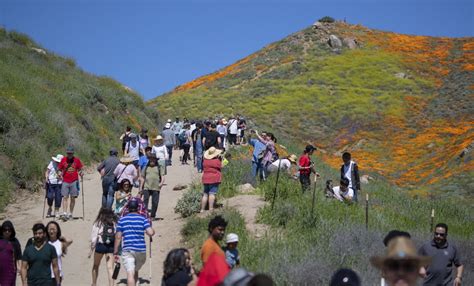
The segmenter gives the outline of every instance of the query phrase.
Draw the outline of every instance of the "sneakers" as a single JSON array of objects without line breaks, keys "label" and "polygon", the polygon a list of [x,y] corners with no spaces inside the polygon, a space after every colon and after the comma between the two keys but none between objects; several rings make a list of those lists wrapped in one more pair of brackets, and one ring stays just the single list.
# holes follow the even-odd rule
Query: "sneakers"
[{"label": "sneakers", "polygon": [[60,214],[57,212],[56,211],[55,218],[56,220],[60,219]]},{"label": "sneakers", "polygon": [[47,213],[46,217],[51,217],[52,215],[51,216],[52,212],[52,209],[50,208],[49,207]]}]

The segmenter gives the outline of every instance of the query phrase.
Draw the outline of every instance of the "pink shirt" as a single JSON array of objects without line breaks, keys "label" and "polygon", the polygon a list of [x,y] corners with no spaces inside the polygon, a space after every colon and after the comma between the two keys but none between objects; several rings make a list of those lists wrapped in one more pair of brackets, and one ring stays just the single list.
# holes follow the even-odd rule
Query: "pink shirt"
[{"label": "pink shirt", "polygon": [[216,159],[204,159],[203,162],[203,170],[202,183],[205,184],[212,184],[221,183],[222,175],[221,177],[221,172],[222,164],[220,160],[221,159],[214,158]]},{"label": "pink shirt", "polygon": [[[121,183],[124,179],[128,179],[133,185],[133,183],[138,175],[137,171],[134,165],[133,164],[125,165],[121,163],[115,168],[114,173],[115,177],[118,178],[116,182]],[[125,170],[123,169],[126,168]]]}]

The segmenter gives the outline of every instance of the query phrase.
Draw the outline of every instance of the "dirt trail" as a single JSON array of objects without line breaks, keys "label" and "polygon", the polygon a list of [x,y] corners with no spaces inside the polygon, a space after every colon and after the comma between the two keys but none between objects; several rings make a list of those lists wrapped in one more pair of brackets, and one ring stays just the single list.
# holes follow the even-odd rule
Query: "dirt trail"
[{"label": "dirt trail", "polygon": [[[149,261],[147,253],[147,261],[140,272],[140,276],[143,280],[141,285],[161,285],[162,267],[167,253],[173,248],[181,246],[181,238],[180,231],[184,221],[173,210],[183,191],[173,191],[172,189],[177,183],[187,185],[199,178],[192,165],[180,165],[178,151],[173,152],[173,165],[168,168],[168,173],[165,178],[165,185],[161,192],[157,216],[164,219],[152,223],[156,233],[152,246],[152,277],[151,282],[148,281],[149,273]],[[60,222],[61,229],[64,236],[74,241],[70,247],[67,255],[63,259],[64,285],[91,285],[91,278],[92,258],[88,260],[91,228],[101,204],[101,181],[98,172],[84,175],[85,215],[85,220],[82,220],[82,199],[79,195],[73,215],[80,218],[66,222]],[[42,219],[43,203],[43,197],[39,195],[20,201],[9,205],[0,217],[11,220],[15,226],[18,238],[23,247],[28,239],[32,236],[31,228],[34,223],[41,221],[45,224],[52,219]],[[99,272],[99,277],[97,285],[107,285],[105,259],[103,259]],[[125,285],[125,273],[122,267],[118,280],[118,285]],[[16,282],[21,284],[19,276]],[[133,193],[136,194],[136,188]]]}]

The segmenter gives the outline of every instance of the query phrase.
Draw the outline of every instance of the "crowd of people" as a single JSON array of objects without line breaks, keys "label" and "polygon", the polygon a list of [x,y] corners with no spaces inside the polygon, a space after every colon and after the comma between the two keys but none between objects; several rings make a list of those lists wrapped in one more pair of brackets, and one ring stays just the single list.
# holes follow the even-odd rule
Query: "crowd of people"
[{"label": "crowd of people", "polygon": [[[173,150],[181,150],[179,161],[183,166],[192,162],[198,173],[202,173],[203,188],[200,212],[213,212],[217,194],[223,178],[222,172],[230,158],[229,149],[237,145],[250,145],[253,149],[250,171],[255,181],[264,181],[275,173],[286,174],[290,178],[299,180],[303,194],[320,178],[311,157],[318,148],[307,144],[299,158],[295,155],[280,156],[277,151],[277,139],[274,134],[251,129],[247,132],[247,122],[241,115],[199,121],[176,118],[174,122],[169,119],[156,137],[148,137],[148,130],[143,127],[137,135],[129,126],[120,137],[122,149],[122,154],[115,148],[110,148],[108,157],[98,165],[97,170],[101,177],[102,187],[101,207],[92,226],[89,257],[93,257],[91,277],[91,285],[96,286],[101,262],[105,258],[109,286],[115,285],[119,268],[123,265],[128,286],[137,284],[140,270],[146,262],[147,235],[151,246],[155,233],[153,222],[160,219],[158,213],[160,193],[173,160]],[[0,285],[14,285],[19,272],[23,285],[60,285],[64,279],[62,260],[73,241],[62,236],[59,220],[66,221],[74,219],[75,202],[81,191],[80,181],[83,175],[83,165],[80,159],[74,155],[74,148],[70,146],[66,148],[66,157],[59,154],[51,158],[44,175],[46,192],[44,203],[48,205],[46,217],[54,219],[47,224],[35,223],[32,229],[33,237],[27,241],[23,250],[15,234],[13,223],[7,220],[1,225],[0,242]],[[433,240],[425,244],[417,251],[407,232],[391,231],[384,241],[387,247],[387,255],[371,258],[371,263],[381,271],[385,285],[415,285],[418,277],[423,277],[425,285],[461,285],[463,270],[460,254],[456,247],[447,241],[448,226],[441,223],[436,226]],[[171,250],[164,261],[161,285],[273,285],[272,278],[266,275],[250,273],[241,267],[241,259],[238,248],[239,234],[233,233],[225,234],[227,223],[223,217],[216,215],[209,221],[208,228],[209,235],[201,247],[201,259],[204,267],[198,272],[194,269],[189,250],[181,248]],[[359,169],[349,152],[342,153],[339,186],[333,186],[331,181],[327,181],[326,196],[347,203],[356,203],[360,187]],[[355,272],[348,269],[341,269],[332,276],[331,285],[361,285],[360,279]],[[452,275],[453,265],[456,269],[456,276]],[[225,237],[225,245],[220,244]],[[135,187],[136,195],[131,194]]]}]

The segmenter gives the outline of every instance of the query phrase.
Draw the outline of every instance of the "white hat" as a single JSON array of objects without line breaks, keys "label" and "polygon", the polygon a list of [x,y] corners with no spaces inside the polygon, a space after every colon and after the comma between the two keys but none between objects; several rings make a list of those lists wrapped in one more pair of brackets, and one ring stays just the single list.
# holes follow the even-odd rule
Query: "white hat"
[{"label": "white hat", "polygon": [[57,154],[56,157],[52,157],[52,160],[59,163],[63,158],[64,156],[60,154]]},{"label": "white hat", "polygon": [[172,125],[168,122],[169,123],[166,123],[164,127],[166,128],[170,128],[171,126]]},{"label": "white hat", "polygon": [[226,238],[226,243],[231,243],[238,242],[239,240],[238,235],[234,233],[229,233]]},{"label": "white hat", "polygon": [[172,121],[173,120],[169,119],[168,118],[167,123],[171,123]]}]

